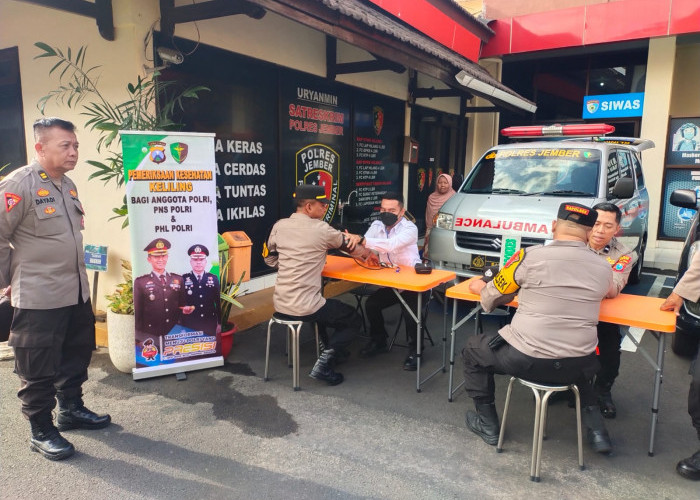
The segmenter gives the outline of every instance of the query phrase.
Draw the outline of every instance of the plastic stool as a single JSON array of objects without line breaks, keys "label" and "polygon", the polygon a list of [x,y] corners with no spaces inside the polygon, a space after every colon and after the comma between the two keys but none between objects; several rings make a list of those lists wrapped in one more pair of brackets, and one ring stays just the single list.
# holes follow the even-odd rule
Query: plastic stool
[{"label": "plastic stool", "polygon": [[[304,323],[311,321],[302,317],[295,318],[291,316],[283,316],[275,312],[270,320],[268,324],[264,381],[268,381],[271,328],[273,323],[284,325],[287,327],[287,345],[288,367],[291,363],[293,370],[293,387],[295,391],[300,390],[299,357],[300,333],[301,327]],[[314,322],[317,359],[320,355],[318,324]]]},{"label": "plastic stool", "polygon": [[497,448],[498,453],[502,452],[502,446],[504,438],[506,421],[513,384],[516,380],[521,384],[532,389],[535,396],[535,415],[530,477],[531,481],[540,482],[540,471],[542,444],[545,436],[548,402],[552,393],[570,390],[574,392],[576,404],[578,451],[579,466],[580,470],[584,470],[582,439],[581,407],[578,387],[574,384],[566,385],[552,385],[537,383],[512,376],[509,382]]}]

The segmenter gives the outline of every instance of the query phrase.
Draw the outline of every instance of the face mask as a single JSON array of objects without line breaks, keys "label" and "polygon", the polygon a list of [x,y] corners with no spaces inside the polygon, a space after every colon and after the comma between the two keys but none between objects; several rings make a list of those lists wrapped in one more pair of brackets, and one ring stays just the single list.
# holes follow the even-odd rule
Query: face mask
[{"label": "face mask", "polygon": [[398,216],[395,214],[388,212],[381,212],[379,216],[379,220],[387,227],[390,227],[394,225],[398,220]]}]

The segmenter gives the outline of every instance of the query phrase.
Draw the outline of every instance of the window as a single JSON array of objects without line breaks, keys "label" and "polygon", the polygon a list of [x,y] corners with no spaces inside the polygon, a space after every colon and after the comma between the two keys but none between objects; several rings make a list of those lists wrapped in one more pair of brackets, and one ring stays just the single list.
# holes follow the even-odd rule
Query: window
[{"label": "window", "polygon": [[618,165],[618,159],[616,150],[609,153],[608,161],[607,166],[608,190],[608,194],[612,194],[613,189],[616,183],[620,176]]},{"label": "window", "polygon": [[636,178],[637,188],[641,189],[645,187],[642,169],[638,156],[636,154],[632,154],[633,165],[634,173]]},{"label": "window", "polygon": [[18,52],[17,46],[6,49],[0,50],[0,135],[3,139],[0,143],[0,166],[9,165],[0,173],[0,177],[27,163],[22,101],[19,67]]}]

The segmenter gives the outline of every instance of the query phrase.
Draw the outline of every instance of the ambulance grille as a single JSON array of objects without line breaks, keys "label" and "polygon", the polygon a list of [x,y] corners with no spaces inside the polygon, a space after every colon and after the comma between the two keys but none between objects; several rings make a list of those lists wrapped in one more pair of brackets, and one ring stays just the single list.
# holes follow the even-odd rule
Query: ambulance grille
[{"label": "ambulance grille", "polygon": [[[501,235],[497,234],[491,234],[481,233],[456,231],[456,242],[457,246],[475,253],[494,252],[499,253],[501,249],[502,239]],[[521,237],[521,247],[524,248],[544,243],[544,239]]]}]

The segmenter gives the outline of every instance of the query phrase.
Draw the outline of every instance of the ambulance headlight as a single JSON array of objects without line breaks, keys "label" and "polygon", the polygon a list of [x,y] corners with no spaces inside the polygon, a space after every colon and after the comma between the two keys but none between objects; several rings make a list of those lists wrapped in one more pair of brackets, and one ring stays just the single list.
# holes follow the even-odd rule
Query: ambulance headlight
[{"label": "ambulance headlight", "polygon": [[435,226],[442,229],[452,229],[453,219],[453,215],[440,212],[437,216]]}]

